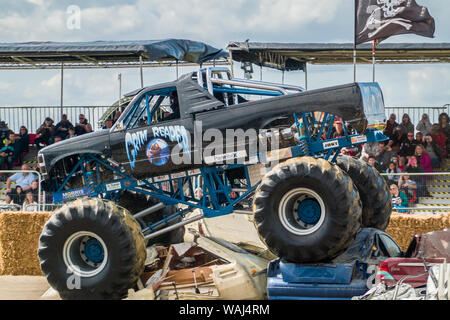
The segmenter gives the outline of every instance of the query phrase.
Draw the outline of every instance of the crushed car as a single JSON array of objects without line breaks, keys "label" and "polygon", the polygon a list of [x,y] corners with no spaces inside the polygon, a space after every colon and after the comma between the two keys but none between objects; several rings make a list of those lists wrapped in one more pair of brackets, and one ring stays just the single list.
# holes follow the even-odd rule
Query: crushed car
[{"label": "crushed car", "polygon": [[348,299],[365,294],[375,283],[375,278],[378,264],[389,257],[403,256],[403,252],[393,239],[385,232],[372,228],[361,228],[351,246],[341,255],[327,263],[301,264],[291,263],[281,259],[271,261],[268,268],[267,290],[269,299],[274,300],[341,300]]}]

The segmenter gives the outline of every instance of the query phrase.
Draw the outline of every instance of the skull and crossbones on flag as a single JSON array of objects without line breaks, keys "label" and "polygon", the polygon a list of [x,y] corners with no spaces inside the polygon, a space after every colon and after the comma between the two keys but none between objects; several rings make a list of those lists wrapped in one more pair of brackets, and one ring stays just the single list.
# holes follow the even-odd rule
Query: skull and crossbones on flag
[{"label": "skull and crossbones on flag", "polygon": [[435,28],[434,20],[429,13],[427,8],[417,4],[415,0],[357,0],[356,7],[356,17],[357,19],[355,37],[356,35],[355,43],[357,44],[373,40],[382,41],[390,36],[400,34],[413,33],[428,37],[433,37]]}]

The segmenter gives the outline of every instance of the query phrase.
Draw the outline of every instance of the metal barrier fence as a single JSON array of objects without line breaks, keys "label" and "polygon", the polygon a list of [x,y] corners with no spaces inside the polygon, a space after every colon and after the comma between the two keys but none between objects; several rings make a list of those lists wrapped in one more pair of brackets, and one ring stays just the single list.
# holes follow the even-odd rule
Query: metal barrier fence
[{"label": "metal barrier fence", "polygon": [[[8,123],[9,128],[15,132],[19,132],[20,126],[25,125],[28,129],[30,133],[35,133],[46,117],[51,117],[56,123],[60,121],[61,110],[60,106],[18,106],[12,107],[2,106],[0,109],[0,119]],[[450,104],[440,107],[386,107],[385,110],[387,119],[391,113],[397,114],[397,122],[401,122],[401,118],[404,113],[409,114],[413,124],[416,126],[424,112],[428,114],[432,123],[437,123],[439,115],[443,112],[450,114]],[[98,130],[98,122],[103,114],[111,106],[64,106],[63,111],[68,115],[68,119],[75,125],[78,121],[79,114],[83,113],[91,124],[94,130]]]},{"label": "metal barrier fence", "polygon": [[[29,132],[30,133],[34,133],[44,121],[47,116],[54,120],[55,124],[59,122],[61,117],[61,108],[58,106],[18,106],[16,107],[0,107],[0,120],[5,121],[10,129],[17,133],[22,125],[26,126]],[[69,120],[74,126],[78,121],[80,113],[84,114],[93,128],[93,130],[98,130],[98,122],[103,114],[110,106],[64,106],[63,110],[65,114],[67,114]]]},{"label": "metal barrier fence", "polygon": [[416,127],[418,123],[421,119],[423,114],[427,113],[432,124],[438,123],[438,118],[441,113],[445,112],[450,115],[450,103],[441,107],[385,107],[385,111],[387,119],[392,113],[396,114],[397,122],[400,123],[402,119],[403,114],[407,113],[410,117],[411,121],[414,125]]},{"label": "metal barrier fence", "polygon": [[[395,204],[396,200],[400,201],[397,196],[393,196],[393,211],[401,213],[446,213],[450,212],[450,172],[416,173],[408,173],[407,172],[394,174],[388,173],[380,173],[386,179],[390,189],[392,184],[396,185],[399,191],[404,193],[407,199],[408,203]],[[395,187],[394,190],[390,190],[391,196],[395,191]]]}]

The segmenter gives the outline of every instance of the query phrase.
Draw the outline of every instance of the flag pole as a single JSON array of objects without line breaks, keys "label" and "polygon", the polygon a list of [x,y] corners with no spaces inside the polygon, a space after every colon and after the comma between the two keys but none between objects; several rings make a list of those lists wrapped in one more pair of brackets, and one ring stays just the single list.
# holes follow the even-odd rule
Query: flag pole
[{"label": "flag pole", "polygon": [[356,44],[357,25],[357,1],[359,0],[355,0],[354,3],[354,33],[353,50],[353,54],[354,78],[354,82],[356,82],[356,63],[357,59]]},{"label": "flag pole", "polygon": [[372,57],[373,73],[373,82],[375,82],[375,65],[376,59],[375,55],[376,45],[376,40],[373,40],[373,44]]}]

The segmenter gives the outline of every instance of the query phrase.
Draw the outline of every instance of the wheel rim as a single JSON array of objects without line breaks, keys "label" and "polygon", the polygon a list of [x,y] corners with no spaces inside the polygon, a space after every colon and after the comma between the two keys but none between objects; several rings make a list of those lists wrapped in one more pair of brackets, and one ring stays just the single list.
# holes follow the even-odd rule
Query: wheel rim
[{"label": "wheel rim", "polygon": [[63,248],[63,256],[64,262],[68,268],[67,272],[71,272],[80,277],[92,277],[100,273],[106,266],[108,259],[108,253],[107,248],[102,238],[93,232],[85,231],[80,231],[70,236],[66,241]]},{"label": "wheel rim", "polygon": [[278,212],[280,221],[286,230],[296,235],[307,235],[313,233],[319,229],[323,223],[325,218],[325,205],[321,197],[313,190],[306,188],[296,188],[286,193],[281,199]]}]

